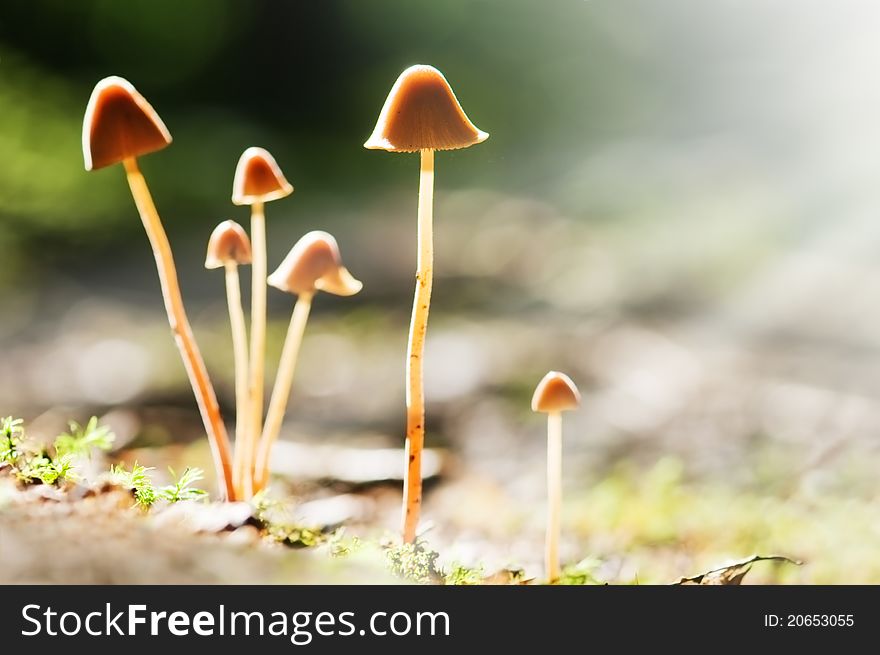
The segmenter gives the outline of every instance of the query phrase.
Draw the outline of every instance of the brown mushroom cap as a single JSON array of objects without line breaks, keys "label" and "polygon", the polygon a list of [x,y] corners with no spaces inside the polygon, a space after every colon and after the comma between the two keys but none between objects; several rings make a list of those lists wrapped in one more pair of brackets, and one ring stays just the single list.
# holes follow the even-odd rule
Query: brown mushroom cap
[{"label": "brown mushroom cap", "polygon": [[349,296],[358,293],[362,287],[362,283],[354,278],[342,264],[337,242],[333,236],[324,231],[312,231],[302,237],[294,246],[276,270],[267,279],[268,284],[283,291],[299,295],[306,293],[313,293],[318,290],[341,296]]},{"label": "brown mushroom cap", "polygon": [[279,199],[290,195],[294,189],[285,177],[273,156],[265,149],[258,147],[249,147],[242,153],[236,168],[233,185],[232,202],[237,205],[250,205],[260,202],[267,202]]},{"label": "brown mushroom cap", "polygon": [[206,269],[214,269],[223,267],[227,262],[233,261],[237,264],[250,264],[252,255],[250,241],[246,232],[236,221],[226,220],[217,225],[209,239],[205,264]]},{"label": "brown mushroom cap", "polygon": [[126,158],[144,155],[164,148],[171,143],[172,139],[167,127],[146,99],[125,78],[110,76],[99,81],[93,90],[86,109],[83,124],[82,141],[85,169],[91,171],[122,162]]},{"label": "brown mushroom cap", "polygon": [[489,135],[475,127],[465,114],[448,82],[440,71],[428,65],[415,65],[405,70],[396,81],[385,102],[373,132],[364,145],[367,149],[382,149],[393,152],[412,152],[425,149],[446,150],[465,148],[486,140]]},{"label": "brown mushroom cap", "polygon": [[581,399],[579,391],[573,381],[564,373],[553,371],[549,371],[536,387],[531,404],[532,410],[536,412],[552,413],[577,409]]}]

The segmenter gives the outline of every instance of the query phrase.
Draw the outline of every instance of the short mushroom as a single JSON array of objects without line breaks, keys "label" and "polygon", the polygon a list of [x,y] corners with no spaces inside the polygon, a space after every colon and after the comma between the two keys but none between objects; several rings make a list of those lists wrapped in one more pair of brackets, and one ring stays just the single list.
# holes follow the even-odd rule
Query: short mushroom
[{"label": "short mushroom", "polygon": [[210,444],[221,489],[229,500],[235,499],[231,468],[231,449],[214,390],[186,315],[170,244],[145,180],[138,166],[137,157],[165,148],[171,141],[170,133],[161,119],[144,97],[125,79],[113,76],[99,81],[92,92],[84,116],[82,140],[85,169],[89,171],[120,163],[124,166],[131,191],[153,251],[168,319],[195,395]]},{"label": "short mushroom", "polygon": [[545,550],[545,568],[547,581],[552,583],[559,579],[560,571],[558,548],[560,533],[560,523],[562,492],[561,480],[562,468],[562,412],[577,409],[580,404],[580,394],[572,380],[565,374],[550,370],[536,387],[531,404],[532,411],[547,413],[548,423],[547,477],[548,507]]},{"label": "short mushroom", "polygon": [[408,543],[414,542],[420,513],[422,485],[421,474],[421,453],[423,448],[425,427],[423,356],[433,278],[433,230],[432,223],[433,203],[434,151],[466,148],[486,140],[489,135],[476,128],[466,115],[443,74],[435,68],[425,65],[415,65],[402,72],[389,93],[372,134],[363,146],[369,149],[379,149],[391,152],[419,152],[421,161],[418,213],[418,237],[417,280],[409,336],[406,370],[407,435],[406,442],[407,473],[404,482],[403,523],[403,540]]},{"label": "short mushroom", "polygon": [[294,246],[277,269],[268,279],[268,283],[275,288],[298,296],[286,336],[259,446],[254,479],[254,492],[264,489],[269,477],[271,451],[279,432],[287,406],[298,355],[311,306],[312,299],[318,290],[340,296],[350,296],[359,292],[363,284],[353,277],[342,264],[338,246],[334,236],[322,231],[312,231],[302,237]]},{"label": "short mushroom", "polygon": [[225,268],[226,291],[232,338],[235,379],[236,412],[235,445],[233,463],[233,480],[237,498],[246,499],[252,495],[251,484],[253,449],[248,438],[248,353],[247,330],[242,306],[238,266],[251,263],[251,244],[245,231],[236,221],[226,220],[217,225],[209,239],[205,264],[206,269]]},{"label": "short mushroom", "polygon": [[[236,168],[233,184],[232,202],[237,205],[251,205],[252,274],[250,364],[249,397],[248,403],[251,414],[248,428],[251,447],[255,449],[262,430],[264,395],[264,374],[266,327],[266,302],[267,254],[264,203],[289,196],[294,190],[285,177],[273,156],[265,149],[258,147],[249,147],[242,153]],[[257,456],[254,449],[252,457]]]}]

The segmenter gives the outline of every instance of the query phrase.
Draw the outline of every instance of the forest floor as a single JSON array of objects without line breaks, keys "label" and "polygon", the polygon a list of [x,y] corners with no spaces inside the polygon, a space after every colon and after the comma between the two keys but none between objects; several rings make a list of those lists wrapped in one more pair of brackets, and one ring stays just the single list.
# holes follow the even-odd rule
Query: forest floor
[{"label": "forest floor", "polygon": [[[250,583],[541,582],[543,508],[541,502],[522,505],[485,478],[460,472],[432,480],[427,487],[422,552],[402,551],[394,536],[399,498],[397,484],[390,482],[275,485],[276,500],[263,499],[257,506],[192,500],[173,504],[156,503],[149,511],[136,507],[132,492],[109,483],[22,486],[0,472],[0,550],[5,554],[0,583]],[[644,471],[622,466],[581,493],[571,494],[564,504],[562,557],[567,566],[567,584],[664,584],[755,555],[782,556],[802,562],[756,562],[745,583],[880,583],[880,567],[875,548],[880,530],[880,508],[871,500],[797,491],[773,495],[736,492],[728,486],[685,482],[679,462],[669,458]]]}]

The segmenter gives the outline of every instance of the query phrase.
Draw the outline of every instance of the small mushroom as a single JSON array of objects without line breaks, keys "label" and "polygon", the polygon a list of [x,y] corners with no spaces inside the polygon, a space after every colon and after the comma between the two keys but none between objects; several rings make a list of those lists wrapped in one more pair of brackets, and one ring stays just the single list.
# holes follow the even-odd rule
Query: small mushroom
[{"label": "small mushroom", "polygon": [[267,263],[266,234],[264,204],[290,195],[294,189],[286,179],[273,156],[263,148],[249,147],[242,153],[236,168],[233,184],[232,202],[237,205],[251,205],[252,274],[250,365],[249,376],[248,406],[251,414],[249,420],[249,442],[252,448],[251,460],[255,458],[258,439],[262,429],[264,397],[264,376],[266,331]]},{"label": "small mushroom", "polygon": [[138,166],[137,157],[162,149],[171,143],[170,133],[161,119],[144,97],[125,79],[113,76],[99,81],[92,92],[84,115],[82,141],[85,169],[89,171],[119,163],[123,164],[131,191],[153,251],[168,319],[196,398],[212,451],[218,479],[227,499],[234,500],[231,466],[231,449],[214,390],[186,315],[170,244],[146,182]]},{"label": "small mushroom", "polygon": [[233,482],[238,499],[247,499],[251,497],[253,447],[249,443],[247,434],[248,408],[248,348],[246,324],[242,305],[238,265],[250,264],[252,256],[250,242],[245,230],[235,221],[227,220],[217,225],[209,239],[205,264],[206,269],[225,268],[226,291],[232,338],[235,378],[236,415],[234,456],[233,461]]},{"label": "small mushroom", "polygon": [[560,523],[562,492],[561,478],[562,470],[562,412],[577,409],[580,404],[580,394],[572,380],[565,374],[550,370],[536,387],[531,404],[532,411],[548,414],[548,440],[547,473],[548,507],[545,549],[545,568],[547,581],[552,583],[559,579],[560,571],[558,548],[560,533]]},{"label": "small mushroom", "polygon": [[353,277],[342,264],[337,242],[333,236],[324,231],[312,231],[302,237],[294,246],[277,269],[268,277],[268,284],[278,289],[298,296],[286,336],[259,446],[254,479],[254,492],[263,489],[268,481],[271,451],[280,430],[289,399],[296,363],[311,305],[312,299],[318,290],[340,296],[350,296],[359,292],[363,284]]},{"label": "small mushroom", "polygon": [[444,75],[435,68],[425,65],[415,65],[403,71],[389,93],[372,134],[363,146],[369,149],[379,149],[391,152],[420,152],[420,185],[419,190],[417,280],[409,336],[406,373],[407,435],[406,442],[407,474],[404,481],[403,524],[403,540],[408,543],[414,542],[419,518],[422,492],[421,457],[424,441],[425,422],[423,368],[424,348],[433,278],[433,205],[434,151],[466,148],[486,140],[489,135],[477,129],[465,114]]}]

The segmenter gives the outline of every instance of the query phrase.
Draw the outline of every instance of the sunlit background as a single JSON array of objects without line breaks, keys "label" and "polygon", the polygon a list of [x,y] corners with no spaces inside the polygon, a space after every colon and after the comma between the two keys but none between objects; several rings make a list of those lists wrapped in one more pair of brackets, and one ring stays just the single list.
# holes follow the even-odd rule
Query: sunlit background
[{"label": "sunlit background", "polygon": [[[206,463],[201,423],[168,329],[149,248],[119,167],[85,174],[81,153],[81,116],[94,83],[108,74],[124,75],[151,101],[175,137],[172,146],[141,161],[172,242],[188,309],[230,423],[233,417],[232,360],[221,274],[202,267],[207,238],[216,223],[229,217],[247,225],[247,209],[230,204],[233,169],[244,147],[268,147],[297,191],[267,206],[270,268],[309,229],[336,234],[346,265],[366,286],[356,298],[317,298],[282,438],[299,444],[399,448],[404,426],[403,366],[415,261],[417,156],[367,151],[362,146],[399,71],[413,63],[431,63],[445,73],[472,121],[492,137],[474,148],[436,155],[436,280],[427,353],[428,441],[445,463],[425,509],[462,558],[539,558],[545,446],[543,418],[529,412],[530,391],[549,368],[568,372],[584,393],[584,409],[566,416],[567,558],[598,557],[605,576],[628,581],[648,569],[661,578],[719,558],[770,550],[808,559],[807,566],[778,574],[797,581],[878,581],[880,417],[880,7],[870,0],[565,0],[238,2],[230,0],[3,1],[0,16],[0,413],[24,416],[36,434],[57,431],[71,417],[103,416],[143,462],[169,444]],[[270,289],[269,385],[293,298]],[[396,507],[376,500],[375,523],[395,526]]]}]

